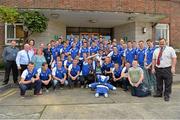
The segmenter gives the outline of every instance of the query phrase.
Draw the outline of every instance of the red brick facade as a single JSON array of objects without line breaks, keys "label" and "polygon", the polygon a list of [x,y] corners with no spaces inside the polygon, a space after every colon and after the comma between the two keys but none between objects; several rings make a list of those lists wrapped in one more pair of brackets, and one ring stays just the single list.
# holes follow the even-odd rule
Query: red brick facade
[{"label": "red brick facade", "polygon": [[[170,44],[174,46],[175,47],[180,48],[180,44],[176,44],[180,41],[180,2],[179,0],[0,0],[0,5],[2,5],[20,8],[29,8],[50,9],[57,9],[78,10],[99,11],[115,11],[130,12],[151,13],[160,13],[165,14],[169,17],[159,22],[171,24],[170,25]],[[2,34],[3,36],[3,32],[1,29],[0,32],[0,39],[3,39]]]}]

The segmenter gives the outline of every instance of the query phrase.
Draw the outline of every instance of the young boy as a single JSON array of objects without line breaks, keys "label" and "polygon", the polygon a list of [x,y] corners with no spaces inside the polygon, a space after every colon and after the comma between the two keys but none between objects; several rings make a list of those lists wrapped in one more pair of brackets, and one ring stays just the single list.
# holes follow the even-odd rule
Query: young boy
[{"label": "young boy", "polygon": [[137,60],[133,60],[132,65],[132,66],[133,67],[129,68],[128,75],[128,79],[131,86],[131,95],[133,96],[137,96],[137,91],[142,84],[142,82],[144,78],[143,72],[142,68],[138,67],[138,61]]}]

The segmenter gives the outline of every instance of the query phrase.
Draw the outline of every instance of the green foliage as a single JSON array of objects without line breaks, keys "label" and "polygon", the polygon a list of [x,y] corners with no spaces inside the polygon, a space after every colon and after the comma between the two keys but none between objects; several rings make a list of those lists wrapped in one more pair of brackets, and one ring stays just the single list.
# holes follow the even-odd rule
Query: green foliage
[{"label": "green foliage", "polygon": [[31,34],[35,32],[44,32],[47,28],[47,23],[48,19],[42,14],[41,14],[37,11],[25,11],[21,13],[20,18],[19,16],[20,21],[24,23],[24,26],[26,26],[28,31]]},{"label": "green foliage", "polygon": [[3,6],[0,6],[0,22],[7,23],[12,23],[16,22],[19,15],[18,11],[16,9]]}]

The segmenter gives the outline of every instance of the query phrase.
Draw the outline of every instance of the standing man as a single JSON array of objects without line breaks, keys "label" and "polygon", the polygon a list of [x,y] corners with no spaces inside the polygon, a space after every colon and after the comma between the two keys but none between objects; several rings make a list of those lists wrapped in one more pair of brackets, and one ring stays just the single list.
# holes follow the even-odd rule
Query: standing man
[{"label": "standing man", "polygon": [[169,101],[172,87],[173,75],[174,73],[175,75],[175,69],[177,58],[175,51],[173,48],[166,45],[166,41],[163,37],[159,42],[159,48],[156,49],[153,54],[152,70],[153,74],[154,72],[156,73],[157,85],[157,91],[156,95],[153,96],[156,97],[162,97],[163,87],[163,81],[165,85],[164,95],[164,99],[165,101]]},{"label": "standing man", "polygon": [[3,52],[2,56],[5,64],[5,74],[3,84],[4,85],[8,84],[9,80],[9,76],[12,68],[13,77],[13,80],[16,85],[18,79],[18,75],[16,61],[15,62],[17,54],[19,50],[16,46],[16,41],[14,40],[11,41],[11,46],[6,47]]},{"label": "standing man", "polygon": [[16,59],[16,63],[19,70],[20,70],[20,74],[22,74],[22,72],[26,69],[29,62],[31,62],[31,59],[34,54],[34,51],[33,53],[31,49],[30,51],[30,45],[29,44],[25,44],[24,47],[24,49],[18,52]]}]

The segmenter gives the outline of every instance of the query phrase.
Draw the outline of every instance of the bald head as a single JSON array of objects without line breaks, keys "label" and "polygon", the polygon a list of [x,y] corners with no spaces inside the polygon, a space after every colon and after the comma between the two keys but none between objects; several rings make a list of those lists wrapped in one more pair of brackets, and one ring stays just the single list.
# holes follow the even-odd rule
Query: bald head
[{"label": "bald head", "polygon": [[28,51],[30,47],[30,45],[29,44],[25,44],[24,46],[24,50]]}]

